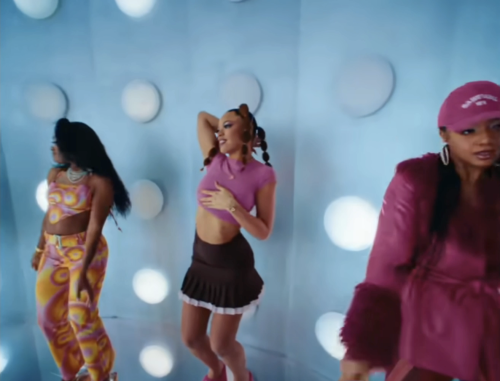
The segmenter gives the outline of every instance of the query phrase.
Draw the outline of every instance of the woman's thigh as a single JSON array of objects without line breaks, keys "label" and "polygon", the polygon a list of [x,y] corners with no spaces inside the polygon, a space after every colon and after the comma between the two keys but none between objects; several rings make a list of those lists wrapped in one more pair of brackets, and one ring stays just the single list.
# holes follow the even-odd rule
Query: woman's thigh
[{"label": "woman's thigh", "polygon": [[204,337],[207,333],[207,328],[211,313],[211,311],[201,307],[194,306],[184,302],[182,308],[181,331],[182,338],[185,344],[189,345]]},{"label": "woman's thigh", "polygon": [[241,320],[242,314],[236,315],[214,314],[212,321],[210,332],[210,341],[213,349],[216,350],[220,349],[221,350],[230,346],[236,339],[237,334]]}]

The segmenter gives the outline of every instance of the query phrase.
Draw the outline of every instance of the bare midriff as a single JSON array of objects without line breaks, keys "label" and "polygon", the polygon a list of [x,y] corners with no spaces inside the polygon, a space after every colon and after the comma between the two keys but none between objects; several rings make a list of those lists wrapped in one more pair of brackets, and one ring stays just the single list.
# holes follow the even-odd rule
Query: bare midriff
[{"label": "bare midriff", "polygon": [[44,230],[47,234],[54,235],[62,235],[60,236],[77,234],[86,231],[90,220],[90,209],[89,211],[85,211],[75,215],[65,218],[54,224],[52,224],[46,220],[44,222]]},{"label": "bare midriff", "polygon": [[199,206],[197,210],[196,221],[196,228],[199,238],[206,243],[217,245],[223,244],[231,241],[240,231],[240,226],[229,223],[218,218],[205,209]]}]

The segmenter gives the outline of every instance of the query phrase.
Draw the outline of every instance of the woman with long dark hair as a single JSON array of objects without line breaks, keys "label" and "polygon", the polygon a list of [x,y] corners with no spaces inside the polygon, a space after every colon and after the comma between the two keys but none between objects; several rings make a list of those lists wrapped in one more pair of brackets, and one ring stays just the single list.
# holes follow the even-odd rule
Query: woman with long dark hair
[{"label": "woman with long dark hair", "polygon": [[456,379],[471,381],[500,381],[500,86],[492,82],[480,81],[468,83],[452,92],[442,105],[438,120],[440,135],[445,145],[440,155],[430,154],[400,163],[385,196],[376,237],[369,261],[365,281],[358,285],[341,334],[347,353],[341,364],[342,380],[367,380],[370,372],[377,369],[385,370],[390,381],[449,381]]},{"label": "woman with long dark hair", "polygon": [[[56,166],[48,173],[49,190],[48,194],[49,208],[42,223],[42,232],[32,260],[32,266],[37,272],[36,294],[38,322],[46,338],[55,361],[62,373],[63,381],[117,381],[117,373],[111,373],[114,363],[115,353],[98,312],[98,302],[105,275],[108,256],[108,247],[102,231],[105,222],[113,210],[125,217],[131,206],[128,193],[96,133],[87,124],[60,119],[56,125],[52,152]],[[79,372],[85,364],[86,371]]]},{"label": "woman with long dark hair", "polygon": [[[270,237],[274,226],[276,180],[275,173],[270,164],[264,130],[260,127],[246,105],[242,105],[237,109],[230,110],[220,119],[206,113],[200,113],[198,119],[198,137],[201,150],[205,158],[204,165],[208,170],[199,185],[197,196],[199,205],[196,218],[196,231],[191,265],[184,279],[179,297],[183,300],[182,321],[182,339],[191,352],[210,369],[204,381],[227,381],[225,365],[232,371],[235,381],[252,381],[253,377],[247,369],[244,348],[235,340],[243,313],[259,303],[264,287],[263,281],[255,269],[253,251],[241,232],[242,228],[257,239],[264,240]],[[263,151],[264,164],[255,159],[252,153],[258,145]],[[207,336],[207,325],[213,313],[210,336]],[[256,217],[250,213],[255,205]]]}]

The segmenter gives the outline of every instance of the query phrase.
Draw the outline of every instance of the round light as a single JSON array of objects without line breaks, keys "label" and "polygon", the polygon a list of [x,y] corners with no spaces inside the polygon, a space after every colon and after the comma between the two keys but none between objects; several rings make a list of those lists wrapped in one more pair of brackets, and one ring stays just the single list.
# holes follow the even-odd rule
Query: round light
[{"label": "round light", "polygon": [[28,110],[32,116],[41,120],[53,123],[66,115],[68,108],[68,103],[67,98],[63,90],[56,85],[49,83],[40,83],[29,86],[26,92],[26,99]]},{"label": "round light", "polygon": [[27,16],[31,18],[38,19],[44,19],[49,17],[53,15],[58,8],[59,0],[13,0],[18,9]]},{"label": "round light", "polygon": [[151,83],[141,80],[134,80],[127,85],[123,91],[122,96],[122,106],[126,114],[133,120],[140,123],[146,123],[151,121],[156,118],[161,108],[161,97],[157,88]]},{"label": "round light", "polygon": [[43,180],[37,187],[36,192],[36,200],[38,204],[38,205],[43,212],[47,212],[48,208],[48,185],[47,180]]},{"label": "round light", "polygon": [[0,373],[2,373],[6,367],[9,361],[7,356],[3,349],[0,348]]},{"label": "round light", "polygon": [[252,113],[256,112],[260,105],[262,94],[260,85],[256,78],[247,74],[233,74],[226,79],[223,84],[221,90],[221,98],[226,108],[231,109],[238,108],[240,104],[244,103],[248,105],[249,109]]},{"label": "round light", "polygon": [[140,180],[133,185],[131,193],[132,207],[133,212],[141,218],[146,220],[155,218],[161,211],[163,207],[164,199],[163,195],[159,187],[154,183],[148,180]]},{"label": "round light", "polygon": [[393,68],[389,62],[382,57],[375,57],[359,58],[346,64],[339,76],[339,80],[337,85],[338,99],[341,108],[344,112],[353,117],[362,117],[370,115],[382,108],[390,98],[394,88],[395,81]]},{"label": "round light", "polygon": [[360,198],[352,196],[340,198],[331,203],[326,210],[324,216],[324,227],[329,237],[333,243],[343,249],[351,251],[359,251],[367,249],[373,244],[378,224],[378,214],[371,204]]},{"label": "round light", "polygon": [[167,280],[160,272],[149,269],[144,269],[137,271],[133,278],[133,289],[137,296],[143,301],[149,304],[157,304],[163,301],[169,293],[169,288]]},{"label": "round light", "polygon": [[331,356],[338,360],[342,360],[346,352],[346,350],[340,339],[340,332],[344,324],[345,316],[341,314],[333,312],[329,312],[321,316],[317,321],[315,327],[315,333],[318,341],[325,351]]},{"label": "round light", "polygon": [[173,357],[169,351],[165,348],[158,346],[154,345],[143,348],[140,354],[139,359],[141,365],[146,372],[152,376],[157,378],[161,378],[166,376],[172,371],[174,360],[173,362]]},{"label": "round light", "polygon": [[156,3],[156,0],[116,0],[116,3],[120,10],[127,15],[134,18],[139,18],[144,16],[151,12]]}]

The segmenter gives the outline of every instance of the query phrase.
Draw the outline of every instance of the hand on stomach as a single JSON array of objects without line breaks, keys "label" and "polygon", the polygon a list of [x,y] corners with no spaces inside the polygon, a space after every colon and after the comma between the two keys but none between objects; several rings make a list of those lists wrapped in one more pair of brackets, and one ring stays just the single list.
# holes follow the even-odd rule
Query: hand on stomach
[{"label": "hand on stomach", "polygon": [[198,207],[196,218],[196,230],[198,235],[201,240],[207,243],[216,245],[230,242],[240,231],[240,226],[229,223],[221,220],[202,207]]}]

